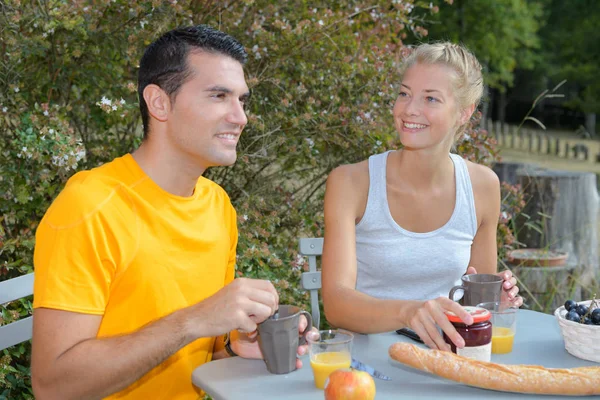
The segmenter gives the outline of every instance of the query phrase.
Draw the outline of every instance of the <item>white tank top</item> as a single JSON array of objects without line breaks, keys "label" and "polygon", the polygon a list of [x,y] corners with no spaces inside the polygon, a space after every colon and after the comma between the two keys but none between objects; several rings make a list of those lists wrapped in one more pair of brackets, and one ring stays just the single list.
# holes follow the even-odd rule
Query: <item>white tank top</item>
[{"label": "white tank top", "polygon": [[369,176],[370,180],[367,205],[362,219],[356,226],[357,290],[373,297],[384,299],[425,300],[448,295],[452,286],[458,285],[469,264],[471,246],[477,230],[477,224],[473,191],[466,163],[461,157],[455,154],[449,154],[454,164],[456,188],[456,201],[452,215],[445,225],[431,232],[417,233],[406,230],[397,224],[391,215],[387,199],[386,180],[386,167],[389,151],[369,157]]}]

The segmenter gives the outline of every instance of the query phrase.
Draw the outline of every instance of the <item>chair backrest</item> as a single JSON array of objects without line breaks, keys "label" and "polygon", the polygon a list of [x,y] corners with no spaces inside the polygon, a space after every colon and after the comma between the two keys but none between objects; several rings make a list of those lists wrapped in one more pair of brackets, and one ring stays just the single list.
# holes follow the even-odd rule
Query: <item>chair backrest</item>
[{"label": "chair backrest", "polygon": [[[0,350],[4,349],[28,340],[32,338],[32,324],[33,320],[31,316],[8,324],[0,326]],[[32,295],[33,293],[33,280],[34,274],[32,273],[26,275],[0,282],[0,304],[2,304]]]},{"label": "chair backrest", "polygon": [[313,326],[320,330],[320,315],[318,291],[321,287],[321,272],[317,270],[317,256],[322,256],[323,246],[323,238],[301,238],[299,241],[299,253],[304,256],[308,256],[309,266],[309,271],[302,273],[301,282],[302,288],[310,291],[311,303],[311,313],[313,321]]}]

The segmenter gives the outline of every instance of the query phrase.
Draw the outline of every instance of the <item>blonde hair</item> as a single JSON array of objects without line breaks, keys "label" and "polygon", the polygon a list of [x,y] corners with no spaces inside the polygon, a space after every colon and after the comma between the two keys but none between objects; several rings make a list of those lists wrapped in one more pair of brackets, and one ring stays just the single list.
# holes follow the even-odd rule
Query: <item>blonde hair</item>
[{"label": "blonde hair", "polygon": [[[407,69],[416,64],[428,64],[443,65],[448,67],[454,72],[451,84],[459,106],[462,110],[474,103],[476,109],[482,98],[484,87],[483,83],[482,66],[474,55],[464,46],[448,42],[440,42],[429,44],[422,44],[415,48],[413,52],[404,59],[400,72],[400,76],[402,79]],[[455,138],[458,138],[465,128],[466,123],[457,130]]]}]

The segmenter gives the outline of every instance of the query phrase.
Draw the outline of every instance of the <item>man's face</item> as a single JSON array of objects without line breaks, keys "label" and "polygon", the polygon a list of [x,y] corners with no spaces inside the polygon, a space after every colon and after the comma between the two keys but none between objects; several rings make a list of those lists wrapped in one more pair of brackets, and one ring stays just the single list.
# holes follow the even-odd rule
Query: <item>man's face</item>
[{"label": "man's face", "polygon": [[187,62],[192,75],[188,81],[182,85],[175,98],[168,115],[167,141],[177,155],[203,169],[214,166],[224,166],[231,165],[237,160],[236,147],[243,129],[248,121],[243,107],[249,96],[249,90],[246,84],[242,65],[237,61],[225,55],[202,52],[188,54]]}]

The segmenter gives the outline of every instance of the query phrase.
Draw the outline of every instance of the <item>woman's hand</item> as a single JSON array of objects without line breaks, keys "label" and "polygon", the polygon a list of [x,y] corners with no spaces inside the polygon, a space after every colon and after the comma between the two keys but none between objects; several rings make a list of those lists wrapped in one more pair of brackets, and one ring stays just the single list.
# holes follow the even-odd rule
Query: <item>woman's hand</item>
[{"label": "woman's hand", "polygon": [[[523,298],[520,296],[518,296],[519,289],[517,285],[517,281],[510,270],[506,270],[496,274],[497,275],[502,277],[504,281],[502,287],[502,297],[501,302],[506,302],[510,303],[512,307],[520,307],[523,303]],[[470,266],[467,270],[466,274],[477,274],[476,268]]]},{"label": "woman's hand", "polygon": [[440,297],[435,299],[416,303],[412,316],[408,322],[409,327],[417,333],[429,348],[450,351],[450,347],[444,340],[438,329],[438,326],[447,335],[458,348],[464,347],[465,343],[463,338],[456,330],[445,314],[445,311],[451,311],[462,319],[465,324],[469,325],[473,323],[473,318],[462,306],[446,297]]}]

